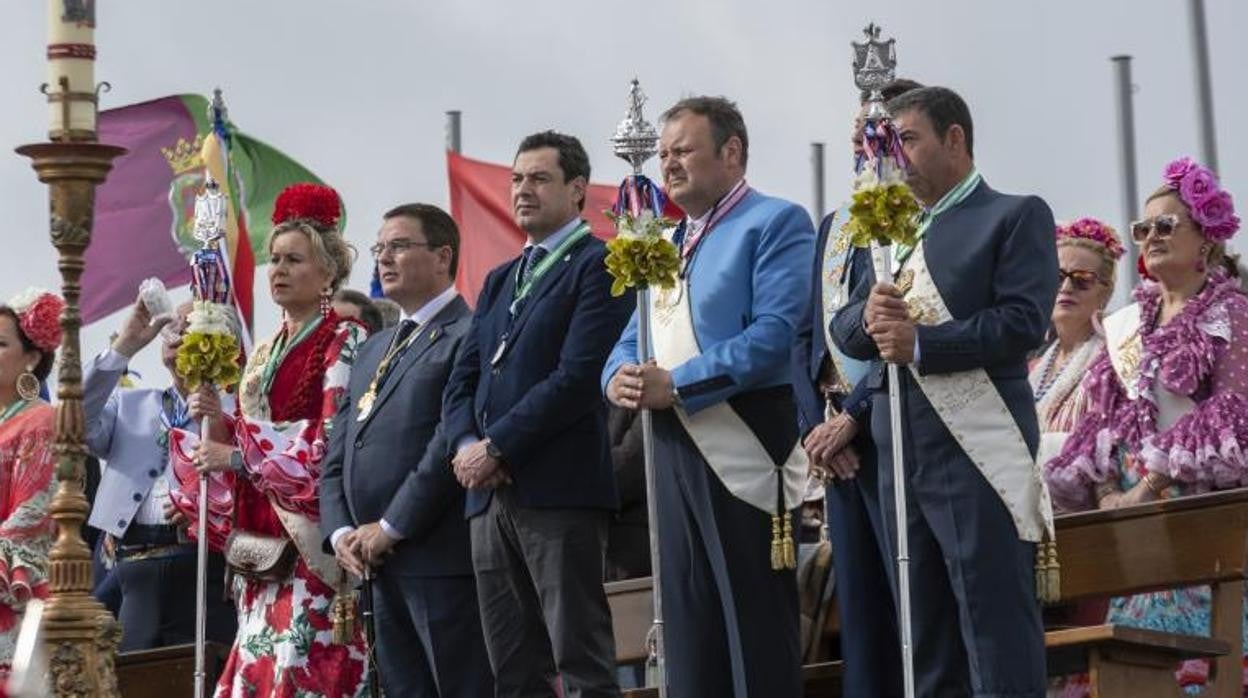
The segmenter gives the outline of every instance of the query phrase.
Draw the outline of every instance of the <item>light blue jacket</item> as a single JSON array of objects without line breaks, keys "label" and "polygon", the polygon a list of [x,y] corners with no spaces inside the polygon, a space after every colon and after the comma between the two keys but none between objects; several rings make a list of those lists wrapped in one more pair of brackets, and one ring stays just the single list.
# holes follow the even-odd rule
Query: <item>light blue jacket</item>
[{"label": "light blue jacket", "polygon": [[[799,205],[752,191],[705,235],[690,261],[687,274],[695,334],[701,354],[672,369],[672,378],[687,412],[694,413],[745,391],[790,384],[792,348],[810,296],[815,234],[809,215]],[[634,313],[605,365],[601,380],[603,390],[622,364],[637,362],[637,317]]]},{"label": "light blue jacket", "polygon": [[[161,417],[164,390],[151,388],[117,388],[126,367],[114,368],[107,352],[95,358],[85,370],[83,404],[86,421],[86,442],[92,454],[106,462],[88,524],[121,539],[157,478],[165,476],[167,451],[160,438],[163,432]],[[189,425],[188,430],[197,431],[196,425]],[[176,486],[170,477],[170,489]]]}]

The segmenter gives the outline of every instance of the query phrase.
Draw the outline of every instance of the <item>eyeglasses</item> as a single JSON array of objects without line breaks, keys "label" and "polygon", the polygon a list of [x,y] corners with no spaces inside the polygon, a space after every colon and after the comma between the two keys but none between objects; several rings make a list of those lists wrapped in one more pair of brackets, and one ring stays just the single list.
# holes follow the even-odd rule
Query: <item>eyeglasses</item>
[{"label": "eyeglasses", "polygon": [[1150,219],[1146,219],[1132,223],[1131,227],[1132,239],[1136,245],[1142,245],[1154,230],[1158,239],[1165,239],[1170,237],[1181,221],[1176,214],[1163,214]]},{"label": "eyeglasses", "polygon": [[1070,271],[1059,269],[1059,290],[1068,278],[1076,290],[1081,291],[1086,291],[1102,281],[1096,272],[1084,270],[1072,270]]},{"label": "eyeglasses", "polygon": [[368,249],[374,258],[381,258],[387,251],[396,256],[402,254],[414,247],[425,247],[431,249],[435,249],[446,245],[437,245],[427,242],[420,242],[404,239],[398,239],[384,243],[380,243],[373,245]]}]

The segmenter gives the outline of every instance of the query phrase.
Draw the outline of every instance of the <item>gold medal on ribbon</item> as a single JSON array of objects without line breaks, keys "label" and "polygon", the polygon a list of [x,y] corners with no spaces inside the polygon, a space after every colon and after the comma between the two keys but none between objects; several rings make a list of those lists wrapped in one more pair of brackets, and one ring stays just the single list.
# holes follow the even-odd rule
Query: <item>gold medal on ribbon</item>
[{"label": "gold medal on ribbon", "polygon": [[365,421],[369,415],[376,399],[376,394],[371,386],[367,392],[362,395],[357,404],[358,410],[357,421]]}]

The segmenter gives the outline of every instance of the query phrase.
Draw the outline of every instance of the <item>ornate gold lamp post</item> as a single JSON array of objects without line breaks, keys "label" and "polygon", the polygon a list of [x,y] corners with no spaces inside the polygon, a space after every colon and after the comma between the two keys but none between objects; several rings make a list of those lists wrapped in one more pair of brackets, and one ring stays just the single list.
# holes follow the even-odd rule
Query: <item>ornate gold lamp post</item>
[{"label": "ornate gold lamp post", "polygon": [[42,633],[45,638],[52,693],[61,698],[118,695],[113,661],[120,637],[120,625],[91,594],[92,582],[91,553],[80,532],[89,508],[84,492],[85,434],[79,336],[80,321],[79,304],[84,257],[92,231],[95,187],[105,180],[113,159],[123,154],[125,149],[96,143],[97,90],[94,81],[94,0],[49,0],[49,82],[44,88],[50,108],[49,142],[21,146],[16,152],[30,158],[40,181],[49,185],[51,239],[58,252],[65,308],[61,320],[64,336],[60,350],[56,438],[58,486],[49,509],[59,531],[50,555],[50,597],[44,608]]}]

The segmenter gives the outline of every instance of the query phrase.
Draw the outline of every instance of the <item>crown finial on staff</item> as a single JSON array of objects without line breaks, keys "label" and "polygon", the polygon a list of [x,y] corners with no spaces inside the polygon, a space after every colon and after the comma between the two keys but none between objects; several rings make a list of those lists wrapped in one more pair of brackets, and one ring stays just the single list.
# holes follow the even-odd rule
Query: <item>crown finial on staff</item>
[{"label": "crown finial on staff", "polygon": [[853,67],[856,86],[868,94],[868,109],[867,118],[880,118],[888,115],[883,106],[883,88],[894,80],[896,64],[895,39],[880,40],[881,27],[872,22],[863,29],[866,41],[862,43],[851,42],[853,49]]},{"label": "crown finial on staff", "polygon": [[634,78],[631,82],[628,107],[625,115],[619,124],[612,139],[615,154],[632,165],[635,174],[640,174],[642,165],[657,152],[658,135],[655,127],[645,119],[642,110],[647,98],[642,90],[638,79]]}]

